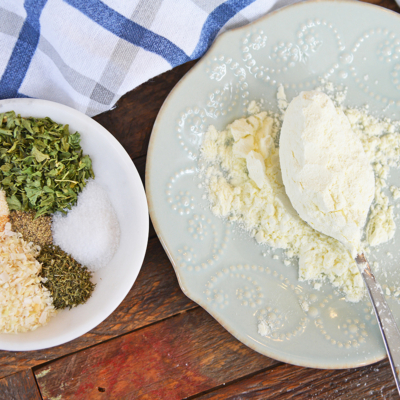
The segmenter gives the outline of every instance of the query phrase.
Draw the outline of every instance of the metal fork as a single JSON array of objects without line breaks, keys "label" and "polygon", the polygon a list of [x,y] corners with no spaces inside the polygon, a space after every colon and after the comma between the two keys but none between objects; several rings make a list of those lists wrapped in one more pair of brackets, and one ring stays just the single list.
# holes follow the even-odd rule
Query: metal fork
[{"label": "metal fork", "polygon": [[367,260],[363,254],[358,254],[355,260],[358,266],[367,288],[368,293],[377,319],[389,360],[399,395],[400,393],[400,381],[399,377],[400,371],[400,333],[392,313],[387,303],[380,284],[376,280],[374,275]]}]

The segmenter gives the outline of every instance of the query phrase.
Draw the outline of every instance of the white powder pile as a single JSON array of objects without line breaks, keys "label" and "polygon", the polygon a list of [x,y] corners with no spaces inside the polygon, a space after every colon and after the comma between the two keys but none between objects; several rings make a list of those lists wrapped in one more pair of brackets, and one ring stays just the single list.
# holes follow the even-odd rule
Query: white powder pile
[{"label": "white powder pile", "polygon": [[[279,157],[279,150],[276,145],[276,140],[280,127],[280,116],[260,112],[245,118],[236,120],[220,133],[211,125],[204,137],[201,149],[200,166],[200,175],[207,190],[213,214],[240,224],[258,243],[285,249],[287,257],[299,257],[299,281],[321,281],[327,278],[336,287],[343,291],[348,301],[358,302],[363,296],[365,291],[361,276],[351,255],[341,243],[316,231],[299,217],[286,194],[282,180]],[[388,121],[379,121],[358,110],[345,110],[353,131],[361,139],[365,152],[377,175],[375,194],[375,201],[371,209],[371,216],[367,225],[367,240],[371,246],[392,239],[395,228],[392,207],[382,190],[385,186],[390,166],[396,166],[400,158],[400,136],[396,131],[399,124]],[[283,93],[279,93],[281,107],[285,107]]]},{"label": "white powder pile", "polygon": [[120,231],[119,223],[114,209],[106,192],[103,188],[94,181],[90,180],[78,197],[77,205],[72,208],[65,217],[60,213],[53,216],[52,228],[53,236],[53,242],[83,265],[94,271],[106,266],[111,260],[119,245]]},{"label": "white powder pile", "polygon": [[374,173],[358,136],[352,131],[349,121],[341,110],[336,109],[331,99],[321,91],[302,92],[292,100],[286,111],[280,135],[279,150],[283,181],[290,200],[300,217],[317,230],[342,242],[352,253],[353,257],[362,252],[360,245],[362,231],[364,227],[370,206],[374,197],[375,181]]}]

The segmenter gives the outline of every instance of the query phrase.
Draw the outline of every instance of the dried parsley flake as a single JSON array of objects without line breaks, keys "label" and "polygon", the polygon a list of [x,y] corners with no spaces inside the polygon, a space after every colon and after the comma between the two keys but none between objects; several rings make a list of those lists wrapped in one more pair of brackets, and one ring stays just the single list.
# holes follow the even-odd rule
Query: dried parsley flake
[{"label": "dried parsley flake", "polygon": [[0,179],[1,185],[6,194],[7,200],[10,210],[36,210],[35,217],[60,211],[64,213],[76,203],[78,195],[85,185],[87,179],[94,176],[90,157],[83,154],[80,144],[80,133],[70,134],[68,125],[59,124],[48,118],[23,118],[11,111],[0,114]]},{"label": "dried parsley flake", "polygon": [[91,282],[92,274],[86,267],[80,264],[57,246],[47,245],[42,248],[40,255],[36,258],[42,265],[40,276],[45,279],[41,282],[50,292],[52,296],[55,309],[71,308],[84,303],[90,298],[95,287],[95,284]]}]

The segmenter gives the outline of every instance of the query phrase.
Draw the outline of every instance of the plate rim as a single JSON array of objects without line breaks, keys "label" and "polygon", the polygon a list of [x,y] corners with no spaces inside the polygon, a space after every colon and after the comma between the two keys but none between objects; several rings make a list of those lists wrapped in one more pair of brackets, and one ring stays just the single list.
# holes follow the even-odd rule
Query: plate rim
[{"label": "plate rim", "polygon": [[[147,198],[142,180],[132,159],[119,141],[115,137],[112,133],[95,120],[82,112],[71,107],[60,103],[48,100],[33,98],[12,98],[0,100],[0,106],[8,106],[17,103],[29,105],[33,102],[40,105],[45,109],[47,107],[54,107],[62,110],[70,114],[73,118],[74,114],[78,117],[84,119],[96,129],[102,132],[115,146],[120,156],[129,166],[129,174],[134,176],[134,179],[139,183],[140,191],[135,193],[138,197],[140,206],[149,216]],[[96,318],[91,324],[83,323],[82,328],[77,330],[71,338],[66,334],[61,335],[61,340],[52,339],[49,345],[37,346],[25,346],[25,342],[18,346],[10,345],[5,346],[0,342],[0,349],[4,351],[31,351],[42,350],[63,345],[81,337],[96,327],[108,318],[118,307],[121,304],[132,288],[142,268],[148,245],[149,223],[149,218],[144,218],[143,235],[143,244],[138,257],[140,261],[140,265],[131,285],[121,292],[118,293],[118,302],[108,310],[106,315]],[[18,335],[24,335],[24,333],[18,333]],[[78,132],[82,135],[82,131]]]},{"label": "plate rim", "polygon": [[333,364],[317,362],[298,362],[281,354],[276,354],[269,349],[264,353],[260,352],[255,346],[253,341],[248,340],[244,337],[239,338],[240,334],[226,324],[208,308],[203,301],[195,295],[190,293],[185,284],[183,277],[181,276],[162,233],[155,214],[154,205],[154,199],[152,195],[150,181],[151,157],[156,139],[156,135],[161,134],[159,127],[168,103],[188,77],[192,73],[201,67],[206,62],[206,58],[217,46],[222,38],[234,31],[245,30],[279,13],[284,12],[290,8],[306,6],[313,3],[342,3],[357,4],[357,6],[378,9],[383,12],[393,15],[400,19],[400,14],[392,10],[373,4],[362,1],[346,0],[307,0],[288,5],[273,11],[243,26],[237,27],[224,32],[218,36],[206,52],[198,60],[194,66],[189,69],[174,86],[164,101],[158,113],[153,126],[149,142],[146,158],[145,179],[145,183],[149,213],[155,231],[172,265],[180,287],[184,294],[198,305],[209,314],[233,336],[245,345],[260,354],[284,363],[305,367],[321,369],[339,369],[356,368],[373,364],[382,360],[387,357],[386,352],[383,355],[372,358],[365,362],[344,362],[340,364]]}]

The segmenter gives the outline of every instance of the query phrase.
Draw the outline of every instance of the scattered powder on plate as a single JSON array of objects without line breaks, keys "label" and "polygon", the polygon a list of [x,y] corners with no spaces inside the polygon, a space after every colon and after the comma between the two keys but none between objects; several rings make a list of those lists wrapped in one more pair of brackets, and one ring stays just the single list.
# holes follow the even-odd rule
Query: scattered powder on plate
[{"label": "scattered powder on plate", "polygon": [[53,238],[53,243],[69,254],[81,264],[86,266],[93,271],[95,271],[107,265],[111,260],[119,245],[120,231],[119,223],[114,209],[108,196],[105,190],[93,180],[89,180],[83,191],[79,194],[77,204],[65,216],[60,213],[54,215],[52,224]]},{"label": "scattered powder on plate", "polygon": [[390,189],[391,192],[394,200],[398,200],[400,197],[400,188],[394,187],[396,186],[391,186]]},{"label": "scattered powder on plate", "polygon": [[275,329],[273,322],[272,322],[267,319],[259,319],[258,324],[258,333],[262,336],[269,336]]},{"label": "scattered powder on plate", "polygon": [[[235,121],[220,133],[211,125],[203,139],[199,166],[201,178],[207,189],[212,211],[215,215],[240,224],[258,243],[285,249],[288,257],[299,257],[299,281],[321,281],[327,278],[333,285],[343,291],[348,301],[358,302],[364,295],[365,291],[361,276],[354,261],[349,253],[341,243],[314,230],[300,218],[292,206],[285,192],[281,174],[277,141],[283,115],[261,112],[251,103],[256,114]],[[393,209],[382,189],[387,185],[386,181],[390,167],[397,167],[400,159],[400,137],[398,133],[399,123],[386,120],[382,121],[372,117],[362,110],[344,110],[355,133],[360,137],[365,151],[376,173],[376,185],[375,200],[372,206],[364,246],[375,245],[391,239],[394,235],[395,227]],[[282,89],[278,93],[278,101],[282,114],[288,104]]]},{"label": "scattered powder on plate", "polygon": [[0,233],[0,332],[9,333],[16,333],[34,330],[40,326],[46,324],[50,317],[55,314],[55,310],[52,304],[52,299],[50,293],[41,283],[41,279],[38,275],[41,269],[41,265],[35,258],[39,252],[39,248],[30,243],[24,241],[19,234],[11,231],[11,224],[7,223],[4,231]]},{"label": "scattered powder on plate", "polygon": [[366,239],[367,245],[375,246],[388,241],[393,238],[396,228],[394,218],[393,205],[390,205],[388,196],[383,192],[387,185],[387,179],[389,175],[390,168],[399,168],[400,156],[400,136],[399,131],[400,123],[397,121],[383,120],[379,120],[357,109],[348,109],[344,111],[350,122],[353,130],[361,140],[365,151],[375,172],[375,195],[374,202],[371,207],[369,217],[366,228]]}]

